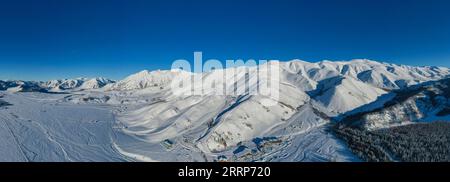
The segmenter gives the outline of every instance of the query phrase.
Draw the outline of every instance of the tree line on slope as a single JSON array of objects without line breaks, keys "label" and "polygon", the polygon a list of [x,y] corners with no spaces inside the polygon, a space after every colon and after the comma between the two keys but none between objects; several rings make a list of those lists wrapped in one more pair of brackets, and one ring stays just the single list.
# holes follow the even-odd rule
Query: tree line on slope
[{"label": "tree line on slope", "polygon": [[333,130],[335,134],[346,142],[351,150],[357,155],[364,160],[371,162],[401,161],[408,162],[450,162],[450,123],[446,122],[433,122],[427,123],[413,124],[371,131],[355,127],[343,127],[335,126]]}]

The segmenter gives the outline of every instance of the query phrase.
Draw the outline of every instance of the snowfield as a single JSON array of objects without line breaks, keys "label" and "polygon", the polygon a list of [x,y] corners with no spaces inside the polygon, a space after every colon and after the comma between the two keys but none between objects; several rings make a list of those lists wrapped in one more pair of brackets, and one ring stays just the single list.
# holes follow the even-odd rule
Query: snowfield
[{"label": "snowfield", "polygon": [[[149,106],[134,110],[129,106],[92,102],[71,102],[66,98],[87,98],[87,95],[94,95],[99,94],[94,92],[78,92],[74,94],[20,93],[1,92],[2,100],[11,104],[0,109],[0,132],[2,136],[0,153],[2,154],[0,161],[148,161],[212,161],[217,160],[219,156],[229,156],[230,160],[241,161],[349,161],[358,160],[335,138],[330,134],[325,132],[323,127],[327,121],[313,115],[310,106],[306,105],[290,120],[267,131],[268,135],[279,136],[283,143],[277,144],[267,144],[259,147],[259,152],[244,151],[238,154],[233,154],[234,148],[220,153],[215,153],[200,149],[204,143],[200,140],[207,132],[208,128],[206,124],[198,126],[197,131],[176,131],[170,127],[172,123],[167,120],[146,120],[150,121],[161,122],[164,128],[155,128],[153,133],[145,127],[145,123],[137,117],[130,120],[130,116],[142,116],[142,113],[151,113],[152,109],[158,109],[156,118],[166,119],[172,115],[169,109],[162,107],[164,105],[168,107],[177,107],[177,103],[169,104],[161,101],[157,101]],[[194,107],[200,110],[194,110],[189,112],[203,113],[201,109],[211,111],[212,107],[208,104],[208,108]],[[247,146],[258,147],[250,137]],[[205,118],[214,117],[206,111]],[[222,104],[217,100],[209,100],[218,105]],[[191,106],[184,106],[187,113]],[[298,119],[307,118],[303,123]],[[192,105],[200,103],[192,101]],[[215,112],[221,112],[220,107]],[[249,159],[249,154],[254,155]],[[159,103],[161,107],[155,107]],[[119,95],[116,99],[121,99]],[[134,103],[130,105],[139,105]]]},{"label": "snowfield", "polygon": [[126,160],[121,153],[116,150],[113,145],[114,137],[114,128],[115,122],[114,115],[108,107],[100,106],[78,105],[67,103],[60,103],[56,101],[66,96],[66,95],[38,93],[9,93],[3,92],[3,100],[11,104],[10,106],[0,108],[0,134],[1,136],[0,161],[111,161],[122,161]]},{"label": "snowfield", "polygon": [[[180,94],[190,90],[171,90],[172,80],[189,78],[195,74],[178,70],[162,71],[143,71],[116,82],[105,78],[61,80],[42,82],[0,81],[0,143],[0,161],[146,161],[150,162],[163,161],[290,161],[294,162],[307,161],[321,162],[332,161],[361,161],[348,148],[329,131],[333,118],[352,112],[377,106],[381,99],[384,103],[393,98],[391,91],[433,80],[446,78],[450,73],[449,68],[435,67],[415,67],[361,60],[335,62],[325,61],[313,63],[296,60],[280,63],[280,94],[278,99],[261,95],[252,95],[245,91],[238,95],[218,95],[215,90],[202,87],[205,94],[201,95]],[[232,86],[245,84],[245,80],[252,80],[245,71],[254,72],[258,67],[247,68],[239,67],[196,74],[203,80],[216,81],[215,85],[222,85],[227,81],[232,81],[233,85],[227,85],[226,90],[233,90]],[[248,85],[248,89],[260,87],[263,82],[253,82]],[[395,121],[375,122],[377,128]],[[393,107],[391,113],[410,112]],[[382,118],[379,113],[375,113],[367,118]],[[264,103],[269,100],[276,104],[268,106]],[[227,71],[235,71],[236,75],[226,75]],[[411,102],[410,106],[424,107]],[[225,75],[223,80],[217,79]]]}]

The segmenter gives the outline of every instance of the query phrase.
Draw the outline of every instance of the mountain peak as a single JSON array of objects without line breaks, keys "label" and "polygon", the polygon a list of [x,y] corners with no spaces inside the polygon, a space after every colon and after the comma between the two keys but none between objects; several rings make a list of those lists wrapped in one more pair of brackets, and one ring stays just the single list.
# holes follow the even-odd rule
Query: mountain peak
[{"label": "mountain peak", "polygon": [[151,71],[147,70],[143,70],[135,74],[138,75],[146,75],[151,73]]}]

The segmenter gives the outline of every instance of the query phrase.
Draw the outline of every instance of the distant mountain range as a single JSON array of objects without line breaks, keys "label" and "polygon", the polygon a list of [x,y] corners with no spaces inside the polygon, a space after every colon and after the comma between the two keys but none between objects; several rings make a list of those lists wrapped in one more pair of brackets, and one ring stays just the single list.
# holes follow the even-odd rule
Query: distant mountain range
[{"label": "distant mountain range", "polygon": [[45,82],[37,81],[0,81],[0,90],[7,90],[17,92],[55,92],[73,90],[71,91],[77,90],[81,90],[96,89],[101,88],[108,84],[115,83],[115,81],[100,77],[98,78],[94,78],[90,79],[84,78],[71,79],[57,80],[53,80]]},{"label": "distant mountain range", "polygon": [[[282,70],[284,81],[291,82],[297,86],[302,90],[308,92],[315,91],[312,93],[319,97],[317,91],[322,91],[320,95],[338,94],[340,87],[336,90],[329,90],[335,86],[344,87],[349,84],[357,84],[349,87],[360,88],[369,85],[371,88],[364,87],[378,93],[384,92],[379,89],[389,90],[402,88],[426,81],[441,79],[445,77],[449,74],[449,69],[444,67],[417,67],[384,63],[367,60],[353,60],[348,62],[326,61],[315,63],[311,63],[297,60],[286,62],[281,62]],[[123,80],[117,82],[103,77],[89,79],[85,78],[54,80],[45,82],[16,80],[12,81],[0,81],[0,90],[5,90],[16,87],[24,87],[16,90],[20,91],[38,91],[42,89],[52,90],[97,89],[105,86],[111,84],[109,88],[115,90],[129,90],[142,89],[159,85],[164,85],[170,82],[175,76],[180,76],[179,72],[167,70],[168,71],[151,71],[145,70],[138,73],[131,75]],[[327,91],[331,91],[333,93],[322,93]],[[366,96],[370,99],[369,95]]]}]

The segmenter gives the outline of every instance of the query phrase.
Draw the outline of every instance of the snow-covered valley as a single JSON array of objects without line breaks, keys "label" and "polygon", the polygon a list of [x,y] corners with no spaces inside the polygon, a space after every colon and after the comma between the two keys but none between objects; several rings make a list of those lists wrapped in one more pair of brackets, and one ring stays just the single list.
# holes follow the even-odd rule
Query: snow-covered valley
[{"label": "snow-covered valley", "polygon": [[[337,138],[329,131],[336,118],[348,112],[356,112],[380,101],[395,90],[399,90],[429,81],[444,79],[450,74],[450,69],[441,67],[415,67],[382,63],[366,60],[355,60],[347,62],[337,62],[325,61],[314,63],[296,60],[280,63],[280,97],[275,100],[269,97],[245,93],[238,95],[225,95],[215,94],[213,90],[207,90],[205,95],[177,95],[169,84],[178,77],[189,78],[191,73],[176,71],[143,71],[116,82],[105,78],[87,79],[59,80],[44,82],[0,81],[0,161],[197,161],[288,161],[292,162],[311,161],[361,161],[350,150],[344,142]],[[217,70],[201,74],[202,79],[215,78],[223,76],[224,70]],[[253,69],[232,68],[237,70],[236,86],[242,80],[249,80],[244,71]],[[448,103],[448,93],[435,92],[443,95],[443,100],[436,113],[444,109]],[[401,111],[408,113],[410,109],[395,105],[393,112]],[[268,99],[276,102],[269,107],[263,103]],[[261,82],[255,82],[250,88],[260,86]],[[376,126],[382,128],[383,122],[376,121]],[[428,101],[421,104],[433,103]]]},{"label": "snow-covered valley", "polygon": [[9,106],[0,108],[0,133],[1,137],[0,160],[3,161],[125,161],[120,153],[115,150],[112,144],[114,140],[114,129],[115,121],[114,116],[109,107],[101,106],[77,105],[57,102],[67,94],[25,93],[2,93],[2,99],[10,104]]},{"label": "snow-covered valley", "polygon": [[[130,113],[134,114],[133,106],[129,106],[100,103],[74,103],[66,100],[70,97],[83,97],[83,95],[93,93],[59,94],[39,93],[35,92],[25,93],[17,93],[1,92],[2,100],[10,105],[0,107],[1,156],[0,161],[214,161],[226,155],[228,160],[243,161],[325,161],[333,160],[340,161],[351,161],[358,160],[346,149],[344,145],[333,136],[325,131],[327,121],[312,115],[310,106],[304,106],[291,120],[276,127],[268,132],[267,136],[279,136],[274,141],[261,137],[261,141],[256,142],[256,137],[222,152],[211,152],[207,150],[201,149],[203,143],[198,141],[207,129],[207,125],[199,126],[196,130],[184,133],[171,132],[165,128],[158,130],[166,130],[154,134],[142,132],[146,128],[137,124],[133,125],[130,121],[141,122],[137,120],[127,120]],[[245,150],[239,151],[236,150],[245,146]],[[143,104],[153,105],[164,102]]]}]

